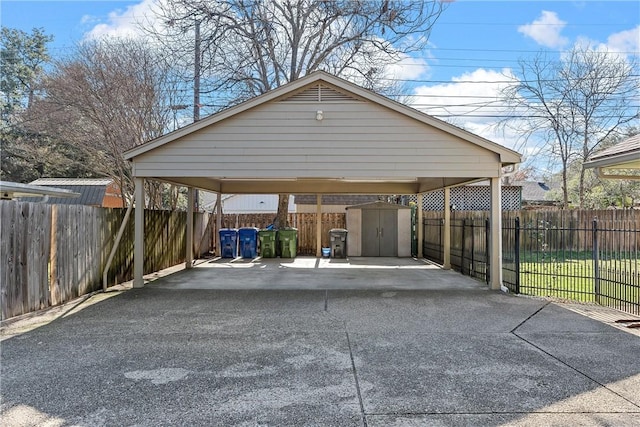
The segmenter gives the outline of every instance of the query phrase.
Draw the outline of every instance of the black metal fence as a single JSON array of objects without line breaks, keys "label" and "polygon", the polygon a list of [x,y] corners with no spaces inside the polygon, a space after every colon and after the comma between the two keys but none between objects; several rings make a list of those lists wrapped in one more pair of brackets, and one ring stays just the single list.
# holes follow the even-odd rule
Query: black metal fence
[{"label": "black metal fence", "polygon": [[451,246],[450,255],[451,265],[453,269],[462,273],[489,283],[489,260],[488,256],[489,252],[488,248],[489,242],[489,222],[488,218],[463,218],[451,220]]},{"label": "black metal fence", "polygon": [[[515,293],[552,297],[587,302],[593,302],[640,315],[640,212],[582,211],[556,211],[534,212],[518,212],[505,212],[502,219],[503,247],[503,284]],[[489,282],[488,254],[489,244],[489,224],[487,212],[456,212],[456,218],[451,219],[451,249],[450,256],[452,267],[464,274]],[[425,257],[439,263],[443,263],[443,219],[432,217],[424,220],[423,250]]]}]

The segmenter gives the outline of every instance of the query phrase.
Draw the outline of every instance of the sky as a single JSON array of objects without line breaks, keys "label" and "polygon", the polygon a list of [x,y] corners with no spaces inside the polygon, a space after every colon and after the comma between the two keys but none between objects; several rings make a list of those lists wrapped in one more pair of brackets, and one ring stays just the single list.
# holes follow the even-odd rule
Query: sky
[{"label": "sky", "polygon": [[[490,110],[479,110],[473,105],[496,96],[506,78],[518,63],[543,51],[558,57],[577,43],[607,48],[611,52],[617,52],[626,57],[640,57],[640,1],[599,1],[593,0],[571,1],[487,1],[459,0],[447,2],[448,6],[435,25],[429,39],[429,46],[425,51],[406,59],[401,65],[390,69],[396,79],[405,82],[413,106],[522,153],[527,157],[536,155],[537,149],[531,145],[518,145],[515,136],[496,132]],[[21,29],[28,32],[35,27],[41,27],[56,38],[50,46],[50,53],[55,57],[68,54],[76,43],[92,37],[136,34],[136,23],[147,14],[154,0],[105,0],[83,1],[2,0],[0,4],[0,22],[2,26]]]}]

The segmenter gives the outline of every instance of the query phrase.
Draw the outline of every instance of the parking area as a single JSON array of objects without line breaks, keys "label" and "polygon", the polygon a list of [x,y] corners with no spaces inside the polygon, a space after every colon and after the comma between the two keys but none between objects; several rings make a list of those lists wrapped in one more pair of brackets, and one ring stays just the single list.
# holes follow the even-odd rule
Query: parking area
[{"label": "parking area", "polygon": [[382,289],[428,290],[477,289],[483,288],[483,284],[450,270],[444,270],[428,261],[411,258],[361,257],[344,259],[307,257],[275,258],[238,259],[218,258],[199,262],[193,269],[152,282],[150,286],[168,289],[236,289],[315,290]]},{"label": "parking area", "polygon": [[488,290],[482,283],[415,259],[371,259],[335,260],[302,258],[247,261],[212,260],[152,281],[143,288],[97,295],[34,330],[5,328],[2,346],[2,425],[114,425],[379,426],[444,425],[640,425],[640,337],[542,299],[518,297]]}]

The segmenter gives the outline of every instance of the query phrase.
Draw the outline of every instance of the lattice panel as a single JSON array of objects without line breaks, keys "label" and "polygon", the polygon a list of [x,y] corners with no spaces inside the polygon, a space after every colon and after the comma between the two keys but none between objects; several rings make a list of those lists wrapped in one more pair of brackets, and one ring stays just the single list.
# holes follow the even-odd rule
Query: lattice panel
[{"label": "lattice panel", "polygon": [[[490,186],[462,186],[451,188],[450,195],[450,199],[451,205],[455,206],[455,210],[490,210]],[[517,210],[521,209],[521,187],[517,186],[505,186],[501,187],[502,199],[502,210]],[[444,206],[444,190],[438,190],[429,193],[425,193],[423,197],[423,210],[441,211]],[[412,202],[417,203],[417,195],[412,195],[407,198]]]}]

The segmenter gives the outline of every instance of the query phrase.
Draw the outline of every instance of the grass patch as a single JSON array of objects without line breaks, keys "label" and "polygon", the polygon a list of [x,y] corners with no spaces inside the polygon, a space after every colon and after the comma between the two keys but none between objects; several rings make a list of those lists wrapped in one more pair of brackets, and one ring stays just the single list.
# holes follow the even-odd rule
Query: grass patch
[{"label": "grass patch", "polygon": [[640,306],[640,262],[637,258],[616,256],[616,259],[601,259],[598,265],[599,271],[599,277],[600,299],[596,297],[596,284],[594,268],[594,262],[583,253],[574,253],[569,257],[562,257],[560,253],[554,253],[554,258],[546,254],[539,254],[535,257],[531,254],[520,263],[520,292],[524,294],[567,299],[583,302],[596,302],[603,303],[603,298],[609,301],[606,305],[615,306],[612,302],[618,301]]}]

